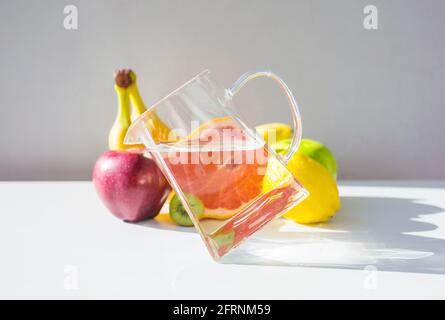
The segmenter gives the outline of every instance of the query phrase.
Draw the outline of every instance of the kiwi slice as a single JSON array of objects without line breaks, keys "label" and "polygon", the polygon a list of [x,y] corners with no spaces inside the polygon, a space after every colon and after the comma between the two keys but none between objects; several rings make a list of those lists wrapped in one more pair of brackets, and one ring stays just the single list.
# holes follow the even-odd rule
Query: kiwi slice
[{"label": "kiwi slice", "polygon": [[212,237],[214,242],[217,244],[218,248],[226,247],[230,247],[233,246],[235,238],[235,232],[236,231],[232,230],[228,232],[222,232],[216,233],[218,234],[213,237]]},{"label": "kiwi slice", "polygon": [[[193,226],[193,223],[186,210],[176,193],[171,200],[169,206],[169,214],[171,219],[179,225],[184,226]],[[186,193],[185,196],[190,207],[194,215],[199,219],[203,215],[204,211],[204,206],[201,200],[197,197],[189,193]]]}]

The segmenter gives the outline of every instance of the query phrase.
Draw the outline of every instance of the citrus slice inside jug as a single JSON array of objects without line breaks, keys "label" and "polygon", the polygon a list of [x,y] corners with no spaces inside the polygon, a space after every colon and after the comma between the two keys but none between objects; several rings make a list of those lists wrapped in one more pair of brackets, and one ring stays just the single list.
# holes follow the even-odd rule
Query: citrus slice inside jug
[{"label": "citrus slice inside jug", "polygon": [[186,155],[180,154],[186,163],[169,164],[171,169],[183,192],[192,194],[200,199],[204,205],[205,209],[204,218],[226,219],[236,214],[239,210],[262,192],[262,183],[267,165],[267,150],[263,143],[259,143],[253,138],[247,135],[237,122],[229,117],[212,119],[194,130],[186,139],[189,145],[199,145],[199,149],[191,148]]}]

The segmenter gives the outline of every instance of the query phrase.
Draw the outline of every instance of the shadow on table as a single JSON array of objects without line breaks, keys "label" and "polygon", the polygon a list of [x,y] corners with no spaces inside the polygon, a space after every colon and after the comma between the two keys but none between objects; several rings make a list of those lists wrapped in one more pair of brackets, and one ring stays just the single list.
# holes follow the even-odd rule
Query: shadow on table
[{"label": "shadow on table", "polygon": [[[310,226],[302,226],[285,219],[277,219],[222,259],[221,263],[252,265],[297,266],[362,269],[369,266],[385,271],[445,274],[445,240],[410,234],[411,233],[434,230],[438,227],[431,222],[416,221],[423,216],[444,213],[445,208],[422,204],[412,199],[363,197],[342,197],[342,210],[331,222]],[[197,232],[192,228],[178,227],[154,220],[140,224],[144,226],[174,231]]]},{"label": "shadow on table", "polygon": [[347,180],[345,181],[341,181],[340,184],[342,186],[363,186],[365,183],[367,187],[376,187],[380,188],[385,187],[408,188],[423,188],[430,189],[445,188],[445,181],[441,180],[380,180]]}]

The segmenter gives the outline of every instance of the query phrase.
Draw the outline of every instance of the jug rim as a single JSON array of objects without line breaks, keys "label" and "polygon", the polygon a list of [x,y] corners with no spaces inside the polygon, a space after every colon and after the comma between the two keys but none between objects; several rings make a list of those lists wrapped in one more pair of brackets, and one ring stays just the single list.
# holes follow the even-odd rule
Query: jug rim
[{"label": "jug rim", "polygon": [[129,145],[133,144],[137,144],[136,142],[132,142],[130,143],[128,139],[129,133],[130,132],[132,132],[134,128],[138,126],[140,122],[144,119],[146,114],[147,114],[157,107],[158,105],[162,103],[168,99],[172,96],[176,94],[185,87],[198,79],[203,76],[211,73],[210,69],[206,68],[178,87],[165,96],[160,99],[147,108],[144,112],[135,119],[130,125],[127,131],[126,136],[124,140],[124,143]]},{"label": "jug rim", "polygon": [[139,116],[142,117],[144,113],[145,113],[150,110],[154,108],[158,105],[177,93],[178,92],[191,83],[195,81],[199,78],[206,74],[210,74],[211,73],[210,69],[206,68],[178,87],[154,103],[149,107],[146,110],[143,114]]}]

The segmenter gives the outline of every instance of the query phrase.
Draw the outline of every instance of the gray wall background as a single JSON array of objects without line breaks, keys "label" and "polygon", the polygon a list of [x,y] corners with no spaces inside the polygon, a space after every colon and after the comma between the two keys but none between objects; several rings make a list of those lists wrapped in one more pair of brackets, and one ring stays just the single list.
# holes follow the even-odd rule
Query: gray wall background
[{"label": "gray wall background", "polygon": [[[283,77],[294,91],[301,108],[305,136],[320,140],[329,146],[338,158],[341,179],[384,178],[416,179],[445,178],[445,122],[444,89],[445,67],[444,59],[445,1],[390,0],[292,1],[229,1],[179,0],[160,1],[59,1],[0,1],[0,92],[0,180],[67,179],[89,179],[95,159],[106,148],[108,131],[114,119],[117,107],[112,75],[115,68],[130,67],[137,71],[140,86],[146,104],[151,104],[203,69],[210,68],[221,85],[229,86],[242,72],[263,67],[271,69]],[[287,121],[289,115],[285,99],[274,85],[266,80],[258,80],[247,87],[237,99],[241,114],[249,115],[252,122]],[[363,7],[372,3],[379,8],[379,30],[369,32],[363,28]],[[79,30],[68,31],[63,28],[63,7],[68,4],[77,5],[79,12]]]}]

